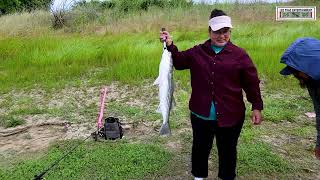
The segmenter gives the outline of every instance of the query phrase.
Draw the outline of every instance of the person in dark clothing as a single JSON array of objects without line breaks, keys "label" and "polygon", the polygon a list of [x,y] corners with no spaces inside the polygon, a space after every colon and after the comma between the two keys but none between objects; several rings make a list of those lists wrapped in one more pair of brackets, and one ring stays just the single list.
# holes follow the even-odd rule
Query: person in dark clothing
[{"label": "person in dark clothing", "polygon": [[288,65],[280,71],[280,74],[287,76],[293,74],[299,81],[301,87],[304,88],[306,87],[312,100],[314,108],[316,115],[316,121],[317,137],[316,144],[314,152],[317,159],[320,159],[320,40],[312,37],[303,37],[295,40],[285,51],[281,57],[280,63]]},{"label": "person in dark clothing", "polygon": [[320,160],[320,80],[315,80],[303,72],[300,71],[290,66],[286,66],[280,73],[283,75],[288,75],[293,74],[295,78],[297,78],[301,87],[304,88],[306,87],[313,103],[314,108],[316,115],[316,128],[317,132],[316,143],[315,150],[314,148],[315,157]]},{"label": "person in dark clothing", "polygon": [[245,103],[244,105],[242,90],[244,90],[248,100],[252,105],[252,120],[253,124],[260,124],[262,120],[261,110],[263,109],[263,103],[259,86],[260,81],[255,67],[247,53],[242,49],[233,44],[230,40],[232,27],[231,20],[222,10],[215,9],[211,13],[208,24],[209,39],[202,44],[197,45],[185,51],[178,51],[178,49],[173,43],[169,33],[166,31],[160,31],[160,38],[166,42],[167,48],[172,54],[173,64],[176,70],[190,69],[192,92],[189,104],[190,114],[193,133],[193,140],[191,160],[192,162],[192,173],[196,179],[202,179],[208,177],[208,159],[212,146],[214,137],[216,137],[219,161],[219,168],[218,177],[224,180],[230,180],[236,178],[237,146],[238,140],[245,117]]}]

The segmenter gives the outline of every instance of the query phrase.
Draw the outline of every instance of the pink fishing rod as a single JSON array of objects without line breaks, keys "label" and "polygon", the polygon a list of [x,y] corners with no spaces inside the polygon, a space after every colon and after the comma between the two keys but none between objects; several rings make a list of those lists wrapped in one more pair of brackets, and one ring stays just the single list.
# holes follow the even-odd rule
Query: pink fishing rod
[{"label": "pink fishing rod", "polygon": [[107,92],[107,88],[106,87],[102,89],[100,96],[100,109],[97,123],[97,127],[99,130],[102,126],[102,123],[103,115],[105,104],[105,100]]}]

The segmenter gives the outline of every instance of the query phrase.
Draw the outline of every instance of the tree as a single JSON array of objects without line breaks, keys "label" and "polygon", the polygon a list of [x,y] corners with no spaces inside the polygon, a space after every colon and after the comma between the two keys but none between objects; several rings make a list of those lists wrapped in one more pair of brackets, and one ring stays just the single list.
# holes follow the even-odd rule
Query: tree
[{"label": "tree", "polygon": [[50,5],[52,0],[1,0],[0,3],[0,15],[5,14],[20,12],[24,10],[29,11],[31,11],[37,9],[48,9],[48,8]]},{"label": "tree", "polygon": [[0,1],[0,14],[7,14],[11,12],[15,12],[17,7],[20,7],[21,2],[18,0],[4,0]]}]

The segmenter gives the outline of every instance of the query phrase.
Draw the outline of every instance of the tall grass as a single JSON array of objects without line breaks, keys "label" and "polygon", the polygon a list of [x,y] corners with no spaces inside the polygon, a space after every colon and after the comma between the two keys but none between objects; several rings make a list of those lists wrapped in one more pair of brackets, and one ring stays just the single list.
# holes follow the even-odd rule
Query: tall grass
[{"label": "tall grass", "polygon": [[222,9],[232,17],[234,22],[242,23],[245,22],[275,22],[275,7],[281,5],[306,5],[319,7],[320,3],[315,1],[297,1],[287,4],[266,4],[262,3],[242,4],[218,4],[210,5],[200,4],[191,6],[189,5],[179,5],[179,1],[169,1],[174,4],[166,3],[164,7],[150,4],[146,10],[140,9],[144,1],[153,1],[157,2],[157,0],[143,0],[129,1],[133,5],[126,11],[124,6],[128,5],[127,1],[121,0],[116,7],[112,8],[101,7],[96,5],[90,5],[80,6],[71,11],[67,11],[64,16],[65,26],[59,31],[53,29],[53,15],[48,12],[41,11],[37,11],[30,13],[21,13],[10,15],[0,16],[0,38],[11,36],[24,36],[29,35],[37,36],[50,33],[59,34],[71,33],[92,34],[117,34],[127,32],[137,33],[142,32],[158,31],[160,26],[166,26],[169,30],[184,31],[193,31],[206,26],[210,11],[215,8]]},{"label": "tall grass", "polygon": [[[234,27],[231,40],[237,45],[245,49],[253,60],[264,83],[265,89],[289,90],[294,82],[293,78],[284,78],[279,75],[279,70],[285,66],[279,63],[280,56],[284,51],[296,38],[308,36],[319,38],[320,21],[306,22],[275,22],[274,18],[275,4],[258,4],[240,5],[220,4],[211,6],[203,5],[162,9],[151,7],[146,11],[132,11],[120,16],[114,10],[94,11],[82,11],[78,9],[68,14],[68,24],[60,30],[52,30],[50,13],[40,12],[31,14],[25,13],[0,17],[0,94],[16,89],[37,88],[56,89],[67,85],[76,86],[86,83],[97,85],[115,81],[140,84],[147,79],[155,79],[158,73],[158,67],[162,49],[158,38],[160,27],[166,27],[171,33],[175,44],[182,50],[186,49],[203,42],[208,38],[207,31],[207,22],[210,11],[215,8],[223,9],[232,17]],[[131,179],[152,176],[170,163],[171,154],[161,148],[152,145],[130,144],[96,144],[88,143],[83,148],[79,148],[48,175],[48,179],[55,179],[63,177],[69,179],[97,177],[102,178],[111,175],[117,179]],[[279,156],[273,153],[273,149],[261,142],[257,143],[253,140],[260,138],[259,132],[250,132],[246,126],[245,133],[241,136],[244,142],[239,148],[239,174],[244,175],[256,172],[260,175],[276,173],[292,173],[293,166]],[[58,146],[50,149],[47,156],[39,159],[23,161],[11,168],[0,169],[0,178],[7,179],[31,178],[63,153],[66,147]],[[282,100],[287,94],[275,99],[266,95],[265,119],[274,122],[285,120],[289,121],[298,115],[300,108],[293,102],[300,100],[296,98],[290,98],[286,101]],[[1,122],[0,125],[9,127],[24,123],[16,115],[35,114],[44,112],[53,113],[52,109],[47,110],[24,107],[18,109],[9,113],[6,120]],[[116,103],[109,111],[129,111],[121,113],[130,117],[132,113],[138,116],[147,113],[134,108],[119,108]],[[180,82],[184,88],[188,88],[189,76],[188,71],[175,71],[174,78]],[[77,106],[56,112],[66,114],[72,111],[81,111]],[[10,99],[0,105],[11,106],[17,102]],[[298,103],[311,110],[309,101],[305,100]],[[180,119],[186,119],[187,110],[175,116]],[[187,101],[188,95],[186,92],[183,96],[183,101]]]},{"label": "tall grass", "polygon": [[[159,60],[161,53],[161,44],[158,40],[158,31],[146,33],[124,33],[117,35],[110,35],[100,36],[92,35],[83,37],[78,35],[69,35],[68,37],[60,35],[18,38],[7,38],[0,40],[0,55],[1,59],[0,70],[0,88],[2,92],[13,88],[33,87],[35,85],[42,87],[51,87],[60,86],[66,84],[79,84],[83,80],[89,80],[101,83],[110,81],[137,82],[143,79],[152,79],[156,77]],[[296,38],[308,36],[320,38],[320,34],[317,32],[320,27],[320,22],[288,22],[250,23],[236,24],[232,32],[232,42],[247,50],[258,69],[261,78],[266,81],[268,86],[280,86],[291,82],[281,81],[282,77],[278,73],[283,66],[279,62],[280,56],[284,51]],[[204,28],[192,31],[171,31],[175,44],[182,50],[189,48],[207,39],[207,29]],[[176,72],[176,78],[186,81],[189,76],[187,72]]]},{"label": "tall grass", "polygon": [[[267,83],[267,87],[287,86],[293,81],[283,81],[278,72],[284,66],[278,63],[282,52],[297,38],[308,36],[320,38],[318,31],[320,27],[319,21],[305,22],[298,21],[292,22],[276,22],[274,18],[275,4],[262,4],[232,5],[228,4],[202,5],[187,7],[181,7],[162,9],[151,7],[146,11],[130,11],[121,18],[113,16],[113,10],[99,11],[98,16],[88,21],[74,11],[72,17],[74,24],[55,32],[51,27],[50,13],[43,12],[2,16],[0,22],[5,25],[0,27],[0,91],[5,92],[11,89],[37,86],[47,88],[63,86],[67,84],[76,85],[81,84],[83,80],[93,83],[104,83],[110,81],[121,81],[129,83],[139,82],[143,79],[152,79],[156,77],[159,60],[161,53],[161,44],[158,40],[159,27],[166,27],[171,33],[175,44],[182,50],[192,47],[197,44],[203,42],[207,39],[207,22],[209,13],[214,8],[224,9],[233,19],[232,42],[247,50],[257,67],[261,78]],[[188,72],[176,72],[175,78],[187,82],[189,77]]]},{"label": "tall grass", "polygon": [[37,36],[49,31],[51,24],[50,16],[49,12],[41,11],[34,11],[36,12],[27,13],[27,12],[8,15],[0,16],[0,39],[10,36],[21,36],[32,35]]}]

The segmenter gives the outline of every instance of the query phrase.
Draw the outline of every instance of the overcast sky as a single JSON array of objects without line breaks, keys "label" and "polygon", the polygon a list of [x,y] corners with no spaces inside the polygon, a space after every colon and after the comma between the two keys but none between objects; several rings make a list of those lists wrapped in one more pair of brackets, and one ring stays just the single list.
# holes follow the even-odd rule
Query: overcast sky
[{"label": "overcast sky", "polygon": [[69,9],[67,8],[71,7],[72,4],[74,4],[75,0],[54,0],[51,6],[51,10],[56,11],[54,10],[65,9]]}]

